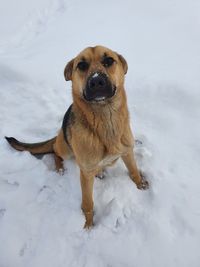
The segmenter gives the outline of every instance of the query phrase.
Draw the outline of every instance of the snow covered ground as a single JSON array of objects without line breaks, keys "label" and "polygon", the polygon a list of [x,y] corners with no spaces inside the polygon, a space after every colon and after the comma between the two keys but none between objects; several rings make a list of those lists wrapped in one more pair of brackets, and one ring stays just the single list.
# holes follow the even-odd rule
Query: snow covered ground
[{"label": "snow covered ground", "polygon": [[[17,1],[8,0],[1,3],[0,14],[0,207],[0,267],[67,267],[147,267],[200,267],[200,261],[200,162],[200,74],[200,0],[151,1],[145,0],[106,1],[54,0]],[[64,113],[71,102],[70,83],[64,81],[63,72],[65,64],[83,48],[97,44],[107,46],[121,53],[128,61],[129,69],[126,79],[126,86],[132,126],[136,139],[143,141],[135,147],[138,164],[150,181],[150,189],[146,192],[139,191],[127,176],[127,172],[121,161],[108,171],[107,177],[103,180],[96,179],[94,188],[95,210],[95,227],[89,231],[83,230],[84,218],[80,209],[81,199],[79,181],[79,170],[73,161],[65,162],[67,171],[63,177],[55,173],[52,155],[45,156],[41,161],[26,153],[20,153],[10,148],[4,139],[5,135],[32,142],[44,140],[55,135],[61,124]]]}]

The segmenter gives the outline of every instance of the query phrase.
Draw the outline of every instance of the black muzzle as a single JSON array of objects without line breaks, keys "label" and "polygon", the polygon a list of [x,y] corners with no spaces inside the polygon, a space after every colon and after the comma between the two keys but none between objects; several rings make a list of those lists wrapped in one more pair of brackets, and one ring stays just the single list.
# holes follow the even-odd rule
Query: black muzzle
[{"label": "black muzzle", "polygon": [[85,90],[84,91],[84,98],[88,101],[95,101],[97,102],[106,100],[107,98],[111,98],[115,93],[116,88],[112,84],[106,74],[102,73],[95,72],[90,76],[89,77],[87,81]]}]

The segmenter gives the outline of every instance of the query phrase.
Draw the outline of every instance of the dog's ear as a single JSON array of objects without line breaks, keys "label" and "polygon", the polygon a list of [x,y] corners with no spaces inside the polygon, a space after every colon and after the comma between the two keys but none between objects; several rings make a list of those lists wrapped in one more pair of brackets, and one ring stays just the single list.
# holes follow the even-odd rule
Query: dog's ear
[{"label": "dog's ear", "polygon": [[128,70],[128,65],[125,59],[122,55],[118,54],[118,57],[121,63],[124,70],[124,74],[126,74]]},{"label": "dog's ear", "polygon": [[72,73],[73,69],[74,59],[72,59],[72,60],[68,62],[64,70],[64,76],[66,81],[68,81],[72,79]]}]

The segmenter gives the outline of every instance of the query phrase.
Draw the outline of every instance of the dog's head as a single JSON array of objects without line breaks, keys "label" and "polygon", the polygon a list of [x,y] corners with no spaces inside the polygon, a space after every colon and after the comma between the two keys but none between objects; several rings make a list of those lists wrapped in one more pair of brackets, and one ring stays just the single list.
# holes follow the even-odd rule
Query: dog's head
[{"label": "dog's head", "polygon": [[66,66],[64,72],[65,79],[72,81],[73,94],[87,102],[98,103],[103,103],[107,100],[113,98],[123,86],[124,80],[124,76],[126,73],[128,68],[126,60],[122,56],[111,50],[107,48],[100,46],[94,47],[89,47],[84,50],[76,57],[69,62]]}]

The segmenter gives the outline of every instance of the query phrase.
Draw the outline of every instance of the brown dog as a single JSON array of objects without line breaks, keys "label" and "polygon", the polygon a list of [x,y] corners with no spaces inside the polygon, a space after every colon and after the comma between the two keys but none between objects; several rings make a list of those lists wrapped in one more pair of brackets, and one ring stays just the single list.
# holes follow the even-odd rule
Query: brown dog
[{"label": "brown dog", "polygon": [[22,143],[11,137],[6,137],[7,141],[16,149],[21,151],[26,150],[34,154],[54,153],[56,168],[59,171],[63,171],[63,160],[73,155],[80,168],[80,176],[82,192],[82,209],[85,215],[86,220],[85,227],[89,227],[93,225],[93,189],[94,177],[102,171],[105,167],[113,164],[117,159],[121,157],[125,164],[129,172],[131,178],[139,189],[148,189],[148,182],[142,178],[137,168],[133,152],[133,146],[134,142],[129,123],[129,116],[127,106],[126,96],[124,88],[124,77],[128,68],[126,61],[122,56],[102,46],[95,47],[89,47],[84,50],[76,57],[69,62],[65,68],[64,72],[65,80],[72,80],[72,85],[73,103],[64,116],[62,128],[56,137],[45,142],[34,144],[30,144]]}]

